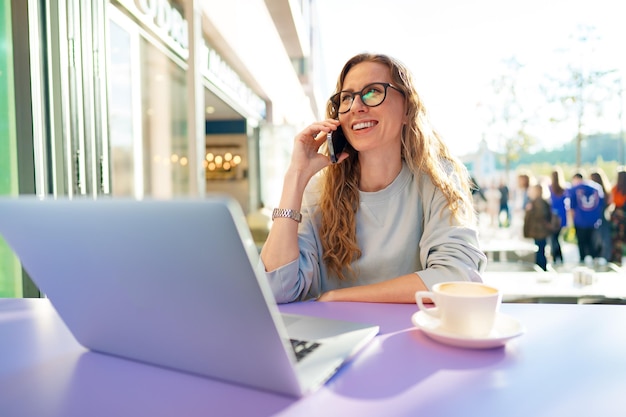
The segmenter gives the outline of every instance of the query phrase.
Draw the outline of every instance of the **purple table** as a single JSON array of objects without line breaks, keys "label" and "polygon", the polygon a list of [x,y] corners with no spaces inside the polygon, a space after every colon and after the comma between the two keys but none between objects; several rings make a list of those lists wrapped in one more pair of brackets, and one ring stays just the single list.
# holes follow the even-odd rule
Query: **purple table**
[{"label": "purple table", "polygon": [[374,323],[381,325],[381,334],[318,392],[306,398],[298,400],[87,351],[76,343],[47,300],[0,299],[0,417],[143,416],[316,416],[518,416],[626,416],[626,306],[588,305],[504,304],[501,311],[522,321],[527,330],[526,334],[509,342],[504,348],[488,350],[469,350],[445,346],[433,341],[411,324],[411,315],[418,309],[412,305],[348,303],[298,303],[280,307],[286,312]]}]

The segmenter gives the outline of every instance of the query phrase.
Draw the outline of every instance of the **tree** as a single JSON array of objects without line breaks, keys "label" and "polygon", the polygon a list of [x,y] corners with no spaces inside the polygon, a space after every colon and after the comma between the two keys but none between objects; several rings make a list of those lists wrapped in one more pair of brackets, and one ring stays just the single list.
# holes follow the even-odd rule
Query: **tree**
[{"label": "tree", "polygon": [[507,179],[513,162],[517,161],[521,155],[527,152],[534,143],[534,139],[527,129],[530,123],[535,120],[535,116],[527,111],[528,106],[524,105],[522,96],[520,92],[523,87],[519,82],[524,79],[521,74],[524,67],[514,56],[502,61],[503,69],[502,74],[491,81],[491,91],[479,105],[484,111],[486,129],[485,138],[494,138],[498,146],[497,152],[501,154]]},{"label": "tree", "polygon": [[586,128],[592,124],[593,119],[597,119],[604,112],[603,104],[611,93],[611,87],[607,83],[614,70],[601,69],[602,63],[594,59],[594,52],[600,39],[594,27],[588,26],[579,26],[577,32],[570,37],[571,46],[556,52],[565,55],[565,68],[556,75],[547,76],[542,89],[555,114],[549,119],[553,122],[575,122],[576,164],[579,168],[582,160],[581,149]]}]

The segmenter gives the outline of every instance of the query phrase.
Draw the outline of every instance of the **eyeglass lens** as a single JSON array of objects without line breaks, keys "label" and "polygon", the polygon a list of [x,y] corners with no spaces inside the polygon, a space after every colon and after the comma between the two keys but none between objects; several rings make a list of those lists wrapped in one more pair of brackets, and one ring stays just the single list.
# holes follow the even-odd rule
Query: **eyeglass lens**
[{"label": "eyeglass lens", "polygon": [[378,106],[384,101],[389,84],[383,83],[373,83],[365,87],[359,92],[355,92],[343,91],[338,94],[338,113],[344,113],[349,111],[354,101],[355,96],[359,95],[363,103],[364,104],[370,107]]}]

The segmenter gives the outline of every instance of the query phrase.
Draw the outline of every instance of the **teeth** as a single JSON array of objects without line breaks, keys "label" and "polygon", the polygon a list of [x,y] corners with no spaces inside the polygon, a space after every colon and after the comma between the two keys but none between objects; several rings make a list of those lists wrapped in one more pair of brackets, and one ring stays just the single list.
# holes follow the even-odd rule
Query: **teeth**
[{"label": "teeth", "polygon": [[357,130],[364,129],[366,128],[375,126],[375,122],[371,121],[367,122],[363,122],[353,125],[353,130]]}]

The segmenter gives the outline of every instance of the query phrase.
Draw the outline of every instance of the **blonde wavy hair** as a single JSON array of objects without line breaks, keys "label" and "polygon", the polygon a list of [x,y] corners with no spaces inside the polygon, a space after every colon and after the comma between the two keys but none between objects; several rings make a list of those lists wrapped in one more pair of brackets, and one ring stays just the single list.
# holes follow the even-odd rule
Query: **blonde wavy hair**
[{"label": "blonde wavy hair", "polygon": [[[411,74],[404,65],[395,59],[386,55],[365,53],[354,56],[344,66],[338,79],[335,92],[341,91],[348,72],[356,65],[365,62],[379,63],[388,66],[393,85],[403,91],[407,113],[407,124],[403,126],[401,139],[402,143],[402,158],[413,173],[417,175],[424,173],[428,175],[435,186],[441,190],[447,199],[447,206],[455,218],[462,222],[470,222],[476,220],[471,199],[469,176],[463,164],[453,157],[438,133],[430,125],[425,107],[415,89]],[[321,217],[320,235],[323,252],[323,259],[329,272],[333,273],[341,280],[347,279],[347,274],[355,276],[351,263],[362,256],[356,237],[356,215],[359,205],[359,190],[360,168],[358,152],[348,144],[345,150],[350,156],[341,163],[329,166],[322,174],[322,190],[319,206]],[[327,105],[327,117],[338,119],[338,110],[330,100]]]}]

